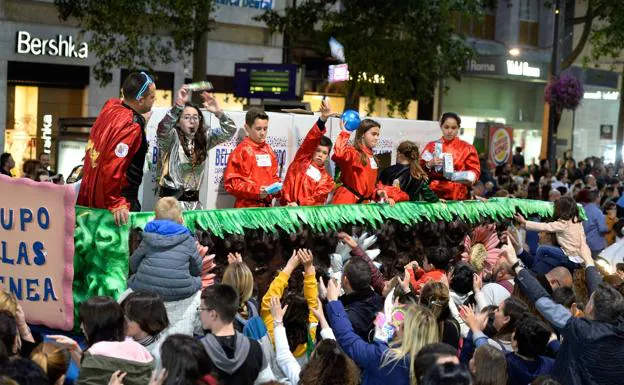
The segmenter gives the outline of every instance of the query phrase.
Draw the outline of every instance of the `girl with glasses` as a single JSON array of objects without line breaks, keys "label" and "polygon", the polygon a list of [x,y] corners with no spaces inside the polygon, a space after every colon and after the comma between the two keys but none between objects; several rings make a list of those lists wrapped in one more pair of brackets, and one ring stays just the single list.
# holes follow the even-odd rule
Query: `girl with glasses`
[{"label": "girl with glasses", "polygon": [[159,197],[172,196],[178,199],[185,210],[202,209],[199,200],[199,190],[209,150],[214,147],[232,138],[237,129],[232,119],[224,113],[213,96],[206,91],[202,92],[203,108],[212,113],[219,119],[220,127],[213,129],[209,128],[205,123],[200,107],[189,102],[191,93],[185,84],[178,92],[175,104],[168,112],[159,124],[157,132],[159,153],[158,172],[160,176],[159,183]]}]

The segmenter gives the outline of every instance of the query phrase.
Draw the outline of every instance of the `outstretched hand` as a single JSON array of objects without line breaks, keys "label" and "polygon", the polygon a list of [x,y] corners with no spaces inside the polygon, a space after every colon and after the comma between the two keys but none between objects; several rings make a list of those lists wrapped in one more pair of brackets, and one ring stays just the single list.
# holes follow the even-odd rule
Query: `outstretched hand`
[{"label": "outstretched hand", "polygon": [[274,321],[278,322],[282,322],[283,320],[284,314],[285,314],[288,307],[288,304],[283,307],[281,306],[280,299],[279,297],[273,297],[270,299],[269,308]]},{"label": "outstretched hand", "polygon": [[322,121],[326,122],[331,115],[332,113],[331,108],[329,104],[325,99],[321,103],[319,111],[321,113],[320,118]]},{"label": "outstretched hand", "polygon": [[220,118],[223,113],[223,112],[218,103],[214,95],[206,91],[205,91],[201,93],[201,95],[203,102],[203,107],[208,111],[214,114],[219,118]]},{"label": "outstretched hand", "polygon": [[509,263],[513,266],[514,265],[518,262],[518,257],[516,253],[516,251],[512,244],[511,239],[511,237],[507,237],[507,241],[506,243],[502,248],[501,255],[505,257]]},{"label": "outstretched hand", "polygon": [[487,325],[488,318],[486,313],[481,313],[475,314],[474,309],[471,305],[469,306],[461,306],[460,311],[460,316],[467,326],[474,332],[479,331],[483,331]]},{"label": "outstretched hand", "polygon": [[337,235],[338,239],[343,240],[341,241],[352,249],[355,249],[358,245],[357,240],[356,242],[354,238],[348,234],[344,232],[339,232]]},{"label": "outstretched hand", "polygon": [[229,253],[227,257],[228,261],[228,264],[230,264],[238,262],[244,262],[240,253],[236,252],[237,253]]},{"label": "outstretched hand", "polygon": [[335,280],[336,279],[331,279],[329,282],[327,289],[327,299],[329,302],[338,300],[338,299],[340,295],[341,287],[340,283]]},{"label": "outstretched hand", "polygon": [[189,100],[190,92],[188,91],[188,87],[187,85],[183,85],[178,91],[176,97],[176,102],[175,100],[176,105],[180,107],[184,107],[185,105]]}]

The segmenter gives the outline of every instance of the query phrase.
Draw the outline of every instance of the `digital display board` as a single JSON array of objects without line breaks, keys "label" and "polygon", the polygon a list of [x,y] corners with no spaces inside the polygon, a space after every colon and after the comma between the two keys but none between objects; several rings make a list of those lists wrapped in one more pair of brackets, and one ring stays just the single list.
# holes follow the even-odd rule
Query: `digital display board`
[{"label": "digital display board", "polygon": [[293,64],[267,64],[245,63],[235,63],[234,92],[235,97],[276,99],[283,100],[292,100],[297,99],[296,92],[296,84],[297,66]]}]

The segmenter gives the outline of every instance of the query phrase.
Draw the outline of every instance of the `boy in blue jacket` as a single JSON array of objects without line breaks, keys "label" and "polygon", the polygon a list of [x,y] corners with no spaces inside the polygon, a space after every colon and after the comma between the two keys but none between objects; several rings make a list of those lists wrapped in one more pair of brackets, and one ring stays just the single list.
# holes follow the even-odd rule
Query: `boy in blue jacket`
[{"label": "boy in blue jacket", "polygon": [[133,290],[146,290],[160,295],[164,301],[176,301],[190,297],[202,289],[202,259],[196,245],[196,240],[188,229],[183,225],[182,210],[180,203],[174,197],[165,197],[158,200],[155,206],[155,219],[145,226],[141,243],[130,258],[130,271],[132,275],[128,281],[128,287]]},{"label": "boy in blue jacket", "polygon": [[506,354],[507,367],[508,371],[508,385],[525,385],[530,383],[537,377],[550,374],[554,365],[554,359],[543,356],[547,349],[551,333],[545,324],[532,314],[527,313],[519,322],[512,337],[512,343],[513,351]]}]

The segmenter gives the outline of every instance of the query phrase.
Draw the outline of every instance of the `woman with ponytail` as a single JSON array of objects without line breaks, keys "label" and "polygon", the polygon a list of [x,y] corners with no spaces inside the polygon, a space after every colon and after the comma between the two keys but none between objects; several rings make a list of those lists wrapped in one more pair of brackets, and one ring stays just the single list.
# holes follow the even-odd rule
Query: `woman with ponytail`
[{"label": "woman with ponytail", "polygon": [[420,305],[430,310],[436,318],[438,325],[441,341],[459,350],[459,344],[461,335],[459,323],[454,318],[450,308],[451,304],[449,290],[445,283],[430,281],[422,287],[420,294],[419,301]]},{"label": "woman with ponytail", "polygon": [[428,175],[419,164],[420,152],[416,143],[409,141],[402,141],[397,148],[397,163],[394,165],[383,170],[380,174],[379,179],[384,185],[393,186],[399,186],[401,190],[405,192],[409,195],[410,201],[419,201],[436,202],[439,200],[436,194],[429,188]]},{"label": "woman with ponytail", "polygon": [[34,349],[30,356],[31,360],[41,367],[48,377],[50,385],[63,385],[70,362],[70,353],[67,348],[48,342],[43,342]]},{"label": "woman with ponytail", "polygon": [[387,186],[377,183],[378,173],[378,165],[373,150],[379,140],[380,132],[380,124],[372,119],[363,119],[356,131],[353,146],[348,145],[350,134],[341,122],[342,130],[336,140],[332,159],[340,169],[340,179],[342,184],[335,192],[332,203],[339,204],[369,203],[375,201],[386,200],[391,206],[396,202],[409,200],[409,196],[397,187]]}]

